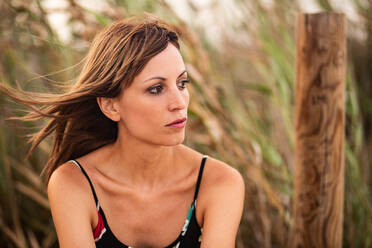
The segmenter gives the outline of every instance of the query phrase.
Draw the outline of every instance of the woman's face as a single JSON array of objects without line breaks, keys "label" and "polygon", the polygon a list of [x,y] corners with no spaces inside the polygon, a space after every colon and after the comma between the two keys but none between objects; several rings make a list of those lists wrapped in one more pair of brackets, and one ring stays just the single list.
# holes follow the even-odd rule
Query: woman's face
[{"label": "woman's face", "polygon": [[174,126],[166,126],[170,123],[183,118],[187,118],[187,110],[189,102],[189,94],[187,88],[188,79],[183,60],[177,48],[173,44],[169,43],[166,49],[152,58],[145,66],[143,70],[135,77],[130,87],[126,88],[120,96],[118,104],[120,112],[119,133],[123,131],[136,138],[152,144],[163,145],[175,145],[183,142],[185,133],[185,129],[182,125]]}]

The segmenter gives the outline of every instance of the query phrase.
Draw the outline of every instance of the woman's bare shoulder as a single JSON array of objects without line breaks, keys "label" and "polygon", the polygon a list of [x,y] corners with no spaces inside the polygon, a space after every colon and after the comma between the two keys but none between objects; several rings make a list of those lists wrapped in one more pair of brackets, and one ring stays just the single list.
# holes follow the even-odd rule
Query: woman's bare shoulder
[{"label": "woman's bare shoulder", "polygon": [[[92,228],[96,226],[97,220],[94,199],[90,191],[90,187],[88,182],[84,175],[76,165],[72,162],[67,162],[59,166],[52,174],[48,183],[48,196],[54,224],[55,225],[59,241],[61,247],[71,247],[78,244],[84,244],[88,247],[93,247],[94,243],[92,232]],[[77,237],[76,233],[80,233]]]},{"label": "woman's bare shoulder", "polygon": [[59,184],[62,187],[78,187],[83,185],[82,180],[81,180],[84,176],[81,171],[72,161],[69,161],[57,167],[53,172],[48,182],[48,189],[58,187]]},{"label": "woman's bare shoulder", "polygon": [[[229,215],[234,222],[232,226],[231,230],[235,229],[241,217],[242,206],[244,199],[245,186],[243,178],[239,171],[232,166],[220,160],[208,155],[206,159],[198,196],[198,201],[197,216],[198,222],[203,228],[215,225],[213,221],[218,221],[220,215],[222,216],[228,212],[225,211],[236,211]],[[193,155],[194,159],[199,161],[199,166],[202,156],[204,155],[194,150],[189,155]],[[226,220],[221,220],[222,222],[226,222]]]},{"label": "woman's bare shoulder", "polygon": [[203,197],[200,200],[203,210],[202,222],[203,228],[203,234],[202,247],[234,247],[235,239],[242,214],[244,202],[244,194],[245,190],[243,178],[239,171],[228,164],[217,159],[209,157],[206,162],[204,183],[201,188],[201,193]]},{"label": "woman's bare shoulder", "polygon": [[[85,203],[90,204],[84,206],[89,206],[92,201],[93,197],[90,193],[89,195],[90,189],[89,183],[80,169],[71,160],[59,166],[52,174],[49,180],[47,187],[48,197],[51,204],[55,203],[60,204],[61,200],[63,202],[66,196],[70,201],[75,200],[80,202],[78,203]],[[85,205],[81,204],[83,206]]]},{"label": "woman's bare shoulder", "polygon": [[87,217],[91,221],[94,217],[95,209],[94,198],[91,192],[90,186],[88,181],[85,177],[80,168],[75,165],[73,161],[69,161],[59,166],[52,174],[48,183],[47,191],[51,209],[53,214],[53,212],[57,213],[62,212],[58,209],[68,209],[77,215],[79,213]]},{"label": "woman's bare shoulder", "polygon": [[[208,184],[218,186],[223,186],[226,184],[234,184],[239,186],[244,186],[244,182],[242,177],[239,171],[232,166],[218,159],[214,158],[208,155],[207,157],[203,174],[203,184]],[[192,148],[183,145],[184,152],[186,159],[191,159],[200,163],[201,159],[205,154],[199,152]]]},{"label": "woman's bare shoulder", "polygon": [[215,158],[208,156],[205,167],[205,176],[206,174],[205,180],[207,181],[204,183],[213,186],[213,188],[224,187],[231,187],[239,189],[244,188],[244,183],[243,178],[239,171],[235,168],[228,164]]}]

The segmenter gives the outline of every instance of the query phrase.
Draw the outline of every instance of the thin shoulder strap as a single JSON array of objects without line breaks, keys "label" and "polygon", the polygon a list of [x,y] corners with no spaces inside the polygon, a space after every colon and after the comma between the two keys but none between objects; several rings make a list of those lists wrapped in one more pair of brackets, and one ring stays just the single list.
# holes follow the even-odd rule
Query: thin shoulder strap
[{"label": "thin shoulder strap", "polygon": [[207,155],[203,155],[203,156],[200,167],[198,176],[196,186],[194,197],[194,202],[195,202],[197,198],[200,185],[202,177],[204,167],[207,156],[208,157]]},{"label": "thin shoulder strap", "polygon": [[75,160],[69,160],[72,162],[79,168],[80,168],[80,169],[87,179],[90,185],[93,195],[96,205],[98,206],[98,200],[95,190],[91,181],[88,175],[79,162]]}]

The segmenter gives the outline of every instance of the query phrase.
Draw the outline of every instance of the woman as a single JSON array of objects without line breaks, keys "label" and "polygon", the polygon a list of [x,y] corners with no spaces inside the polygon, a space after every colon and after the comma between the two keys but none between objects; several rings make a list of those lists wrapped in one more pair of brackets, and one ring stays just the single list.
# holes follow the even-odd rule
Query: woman
[{"label": "woman", "polygon": [[68,93],[55,96],[45,95],[33,100],[27,99],[2,86],[2,91],[30,106],[41,104],[46,106],[29,114],[24,119],[52,118],[47,126],[33,137],[33,150],[47,135],[54,134],[54,145],[45,171],[48,184],[48,195],[53,218],[61,248],[88,247],[186,247],[231,248],[235,246],[235,240],[243,208],[244,184],[241,175],[233,168],[222,162],[202,154],[182,144],[185,134],[189,96],[186,86],[189,82],[187,72],[179,50],[178,37],[171,27],[161,21],[150,18],[142,21],[128,20],[120,21],[105,29],[97,35],[93,42],[78,80]]}]

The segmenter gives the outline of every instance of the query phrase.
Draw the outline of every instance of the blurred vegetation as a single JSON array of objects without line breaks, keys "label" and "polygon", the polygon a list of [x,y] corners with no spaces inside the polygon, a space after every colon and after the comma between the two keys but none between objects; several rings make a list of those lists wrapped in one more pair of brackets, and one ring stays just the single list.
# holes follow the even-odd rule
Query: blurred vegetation
[{"label": "blurred vegetation", "polygon": [[[245,210],[238,234],[237,247],[286,247],[292,220],[291,207],[293,192],[293,119],[295,60],[295,23],[296,13],[301,10],[298,2],[289,0],[273,1],[268,5],[258,0],[247,1],[237,0],[224,7],[219,1],[210,1],[208,6],[201,6],[190,0],[185,2],[191,15],[196,16],[209,7],[214,24],[220,28],[218,34],[211,35],[208,31],[213,26],[205,27],[194,21],[186,22],[167,2],[159,0],[113,0],[99,1],[102,5],[99,11],[85,7],[76,0],[66,0],[63,5],[47,9],[45,0],[6,0],[0,2],[0,82],[30,91],[41,92],[55,91],[54,85],[58,83],[71,84],[77,76],[91,40],[98,30],[116,20],[147,11],[155,14],[175,24],[182,38],[182,51],[192,83],[186,144],[202,152],[218,158],[239,169],[246,180]],[[356,10],[358,21],[348,19],[348,64],[346,94],[345,194],[343,247],[372,247],[372,176],[371,169],[372,139],[372,71],[370,67],[372,63],[372,5],[370,1],[352,0],[352,5]],[[0,95],[0,247],[58,247],[45,191],[39,174],[46,161],[50,144],[48,139],[25,161],[29,145],[26,141],[27,134],[40,128],[44,122],[24,123],[6,120],[10,116],[24,114],[24,108],[3,95]],[[70,29],[71,37],[63,42],[57,30],[50,25],[48,15],[67,14],[68,22],[58,27]],[[326,0],[317,0],[318,5],[325,10],[339,11],[339,7]]]}]

